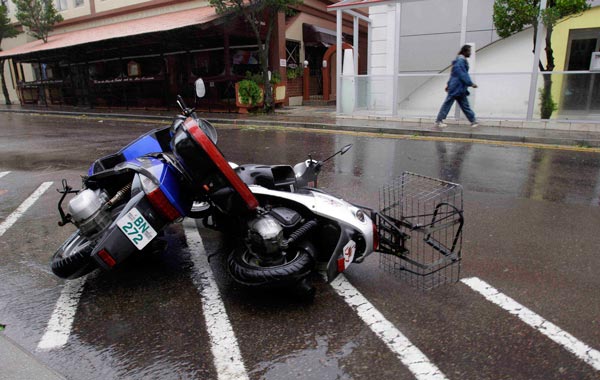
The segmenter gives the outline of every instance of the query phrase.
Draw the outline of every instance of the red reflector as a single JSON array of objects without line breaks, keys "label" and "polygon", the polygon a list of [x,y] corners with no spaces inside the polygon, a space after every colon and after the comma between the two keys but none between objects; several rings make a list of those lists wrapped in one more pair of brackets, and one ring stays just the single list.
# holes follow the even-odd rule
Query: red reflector
[{"label": "red reflector", "polygon": [[112,268],[113,267],[116,265],[116,262],[114,258],[104,249],[103,249],[98,252],[98,256],[102,259],[102,261],[110,267]]},{"label": "red reflector", "polygon": [[342,257],[337,260],[337,269],[339,273],[343,272],[345,269],[345,259]]},{"label": "red reflector", "polygon": [[214,144],[204,133],[193,119],[188,118],[184,124],[190,134],[211,159],[218,169],[237,192],[245,203],[248,209],[252,211],[256,209],[260,204],[248,187],[232,169],[219,150]]},{"label": "red reflector", "polygon": [[158,187],[157,189],[147,194],[147,197],[150,202],[155,208],[159,212],[168,220],[171,221],[175,220],[181,217],[180,213],[176,210],[163,193]]},{"label": "red reflector", "polygon": [[379,247],[379,236],[377,226],[374,222],[373,225],[373,251],[377,251]]}]

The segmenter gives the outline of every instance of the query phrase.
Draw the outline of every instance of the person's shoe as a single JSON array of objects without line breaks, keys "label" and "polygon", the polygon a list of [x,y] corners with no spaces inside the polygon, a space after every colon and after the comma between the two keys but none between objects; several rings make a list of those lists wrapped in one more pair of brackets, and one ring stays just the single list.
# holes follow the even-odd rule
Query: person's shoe
[{"label": "person's shoe", "polygon": [[474,122],[472,123],[471,124],[471,128],[474,128],[479,127],[479,123],[478,122]]},{"label": "person's shoe", "polygon": [[436,121],[435,124],[435,126],[439,128],[443,128],[447,127],[447,124],[444,123],[440,121]]}]

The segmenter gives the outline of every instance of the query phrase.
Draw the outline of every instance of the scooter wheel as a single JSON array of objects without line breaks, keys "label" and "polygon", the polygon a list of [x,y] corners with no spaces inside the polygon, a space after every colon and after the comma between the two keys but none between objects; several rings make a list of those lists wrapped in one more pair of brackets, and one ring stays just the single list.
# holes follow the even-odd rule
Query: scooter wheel
[{"label": "scooter wheel", "polygon": [[66,240],[53,255],[51,261],[51,269],[56,276],[66,279],[73,279],[81,277],[97,268],[96,263],[91,259],[91,254],[95,245],[94,243],[83,236],[77,231]]},{"label": "scooter wheel", "polygon": [[271,266],[261,266],[257,259],[252,256],[246,247],[234,249],[229,256],[228,261],[228,266],[231,276],[238,282],[246,285],[255,286],[267,286],[271,285],[276,286],[296,284],[310,274],[314,266],[314,262],[313,258],[306,247],[298,246],[288,253],[292,259],[282,264]]}]

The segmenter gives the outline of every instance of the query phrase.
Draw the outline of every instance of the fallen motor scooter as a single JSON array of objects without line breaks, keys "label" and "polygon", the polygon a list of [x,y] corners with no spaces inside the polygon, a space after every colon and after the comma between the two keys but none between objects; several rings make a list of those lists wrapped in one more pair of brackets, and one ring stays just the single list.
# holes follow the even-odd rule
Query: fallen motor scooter
[{"label": "fallen motor scooter", "polygon": [[[203,219],[206,226],[224,231],[235,243],[227,261],[230,274],[240,284],[262,287],[281,286],[305,290],[307,294],[315,293],[307,278],[321,262],[325,268],[327,279],[331,281],[353,263],[359,263],[376,250],[399,258],[410,265],[401,265],[395,269],[412,272],[410,266],[415,260],[414,252],[407,243],[413,233],[423,234],[423,241],[443,258],[431,263],[417,263],[422,267],[414,272],[421,276],[438,275],[439,270],[460,261],[460,239],[462,228],[462,197],[459,208],[447,202],[439,202],[431,214],[418,215],[430,221],[414,223],[411,215],[394,213],[406,198],[402,194],[397,202],[390,203],[380,212],[350,203],[316,188],[318,175],[324,163],[333,156],[346,153],[351,146],[346,146],[326,160],[316,161],[311,158],[292,167],[288,165],[230,165],[216,146],[217,134],[213,126],[199,117],[178,97],[182,115],[175,118],[171,126],[149,132],[116,153],[96,160],[83,180],[83,190],[75,191],[63,180],[62,196],[59,202],[60,226],[71,222],[79,229],[61,245],[52,258],[51,267],[56,276],[69,279],[79,277],[98,267],[108,270],[117,266],[133,254],[149,245],[167,225],[187,217]],[[459,225],[452,245],[444,244],[436,235],[439,231]],[[68,203],[68,213],[63,210],[62,204],[69,193],[77,193]],[[196,84],[197,97],[204,96],[204,85],[200,79]],[[434,179],[447,189],[448,183]]]}]

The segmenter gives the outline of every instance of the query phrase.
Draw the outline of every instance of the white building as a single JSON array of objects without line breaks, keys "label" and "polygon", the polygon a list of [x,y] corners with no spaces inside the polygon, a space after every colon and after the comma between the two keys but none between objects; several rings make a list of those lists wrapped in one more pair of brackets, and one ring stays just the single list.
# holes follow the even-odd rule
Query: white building
[{"label": "white building", "polygon": [[[471,76],[479,88],[471,91],[471,101],[479,118],[508,119],[539,118],[538,89],[542,81],[536,70],[533,48],[533,28],[527,29],[502,41],[496,33],[493,23],[493,0],[398,0],[394,1],[368,0],[357,1],[347,0],[328,7],[332,11],[367,10],[370,18],[368,75],[341,78],[342,98],[338,103],[338,114],[358,116],[382,115],[396,117],[406,117],[435,118],[446,94],[444,90],[452,62],[461,46],[466,43],[474,45],[476,52],[471,59]],[[351,104],[343,101],[344,96],[354,98],[355,102]],[[600,0],[593,0],[592,6],[600,5]],[[544,62],[544,53],[539,56]]]}]

